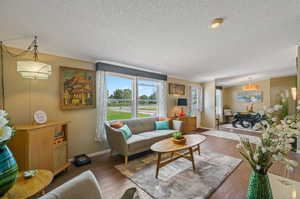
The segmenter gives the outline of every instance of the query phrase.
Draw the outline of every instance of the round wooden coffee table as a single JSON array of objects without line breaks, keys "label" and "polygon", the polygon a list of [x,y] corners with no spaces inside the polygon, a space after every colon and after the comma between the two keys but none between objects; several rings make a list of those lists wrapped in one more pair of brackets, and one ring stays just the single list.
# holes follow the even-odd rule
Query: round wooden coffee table
[{"label": "round wooden coffee table", "polygon": [[[195,166],[193,152],[198,151],[198,152],[200,156],[200,144],[206,140],[206,137],[201,135],[192,134],[190,135],[185,135],[186,140],[186,144],[177,144],[173,143],[172,138],[168,138],[160,141],[152,145],[151,148],[152,151],[157,152],[158,156],[157,159],[156,178],[158,177],[159,169],[176,160],[180,158],[184,158],[191,161],[192,163],[193,168],[195,171]],[[164,153],[171,153],[171,157],[163,161],[161,161],[161,155]],[[187,149],[187,152],[178,153],[181,151],[186,151]]]},{"label": "round wooden coffee table", "polygon": [[18,173],[17,181],[13,187],[9,190],[9,192],[4,195],[1,199],[26,199],[38,193],[42,192],[42,194],[44,194],[44,190],[51,182],[53,178],[53,174],[51,171],[47,170],[38,170],[37,174],[29,179],[25,179],[23,176],[23,172]]}]

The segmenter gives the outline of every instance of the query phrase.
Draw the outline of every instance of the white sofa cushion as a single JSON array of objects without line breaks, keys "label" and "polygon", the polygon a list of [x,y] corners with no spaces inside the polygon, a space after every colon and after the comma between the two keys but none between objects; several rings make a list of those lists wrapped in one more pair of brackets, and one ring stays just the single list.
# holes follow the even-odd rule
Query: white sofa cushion
[{"label": "white sofa cushion", "polygon": [[171,135],[175,132],[177,131],[175,130],[157,130],[153,131],[141,133],[138,135],[149,139],[153,139],[158,138],[156,139],[160,140],[167,137],[171,137]]},{"label": "white sofa cushion", "polygon": [[91,171],[87,171],[67,182],[55,189],[48,193],[39,199],[103,199],[102,195],[101,190],[97,181],[97,180]]}]

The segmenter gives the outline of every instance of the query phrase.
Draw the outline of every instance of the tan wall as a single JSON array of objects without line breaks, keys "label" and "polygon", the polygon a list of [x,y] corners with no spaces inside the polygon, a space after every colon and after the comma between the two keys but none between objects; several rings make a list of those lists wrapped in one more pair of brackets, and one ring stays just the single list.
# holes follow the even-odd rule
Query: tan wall
[{"label": "tan wall", "polygon": [[215,89],[216,86],[215,81],[211,81],[202,84],[203,86],[204,101],[204,105],[201,120],[201,126],[208,128],[215,128],[216,117],[215,110]]},{"label": "tan wall", "polygon": [[[300,46],[297,46],[297,61],[298,59],[297,68],[297,100],[299,100],[300,98]],[[298,151],[300,151],[300,139],[298,139],[298,145],[297,143],[298,147]]]},{"label": "tan wall", "polygon": [[[292,100],[290,91],[292,87],[296,87],[297,80],[297,76],[292,76],[288,77],[272,78],[271,79],[259,81],[255,82],[255,84],[259,85],[259,91],[263,91],[263,98],[262,103],[258,102],[254,104],[254,111],[258,111],[263,109],[263,106],[268,106],[278,104],[280,101],[280,95],[282,92],[289,91],[290,98],[289,99],[289,106],[290,114],[294,113],[295,107],[295,101]],[[235,86],[231,87],[225,88],[223,90],[223,104],[229,106],[232,110],[234,112],[242,112],[246,111],[246,106],[250,103],[244,102],[240,102],[236,100],[236,96],[237,92],[242,91],[242,86]]]},{"label": "tan wall", "polygon": [[289,114],[293,114],[295,113],[296,103],[297,102],[292,99],[291,90],[291,88],[297,86],[297,76],[290,76],[288,77],[272,78],[270,81],[271,88],[270,93],[270,101],[271,105],[274,105],[280,103],[281,97],[281,93],[285,93],[287,91],[289,94],[288,102],[289,106]]},{"label": "tan wall", "polygon": [[[244,86],[235,86],[231,87],[225,88],[223,90],[223,106],[229,106],[232,110],[234,112],[245,112],[246,110],[246,106],[250,103],[245,102],[241,102],[236,99],[237,92],[242,91],[242,87]],[[263,97],[262,102],[258,102],[254,104],[254,111],[258,111],[264,108],[262,107],[265,106],[269,106],[270,104],[270,80],[268,79],[269,80],[265,80],[254,82],[255,84],[259,85],[259,91],[262,91]]]},{"label": "tan wall", "polygon": [[298,51],[297,56],[297,61],[298,59],[297,68],[297,96],[299,100],[300,98],[300,94],[299,96],[300,90],[300,67],[299,69],[300,65],[300,46],[297,46],[297,53]]},{"label": "tan wall", "polygon": [[[176,115],[174,114],[179,112],[181,108],[176,106],[177,101],[177,97],[178,98],[180,97],[189,99],[189,93],[188,86],[189,82],[188,81],[174,78],[168,78],[168,85],[169,87],[169,83],[174,83],[181,84],[185,85],[185,95],[177,96],[168,94],[170,93],[168,92],[167,106],[168,114],[169,117],[174,117],[172,116]],[[186,111],[188,110],[186,106],[184,109]]]},{"label": "tan wall", "polygon": [[[175,113],[178,113],[181,109],[181,107],[177,107],[176,104],[177,103],[177,99],[181,97],[182,98],[187,98],[189,104],[189,85],[192,84],[198,84],[196,83],[185,80],[169,77],[168,79],[168,83],[174,83],[181,84],[185,85],[185,95],[181,96],[176,96],[168,94],[167,104],[168,110],[168,117],[173,117]],[[188,110],[188,107],[184,107],[184,110],[187,114]]]},{"label": "tan wall", "polygon": [[[106,143],[98,143],[94,141],[96,126],[96,109],[75,110],[67,111],[61,111],[59,107],[59,66],[65,66],[74,67],[95,70],[95,65],[92,63],[52,55],[40,54],[40,61],[42,61],[52,65],[52,69],[53,71],[51,77],[47,80],[31,80],[22,78],[20,74],[17,71],[16,64],[16,60],[6,55],[5,58],[5,82],[6,108],[13,122],[16,124],[32,123],[32,113],[35,111],[40,109],[45,111],[48,115],[48,120],[70,120],[69,139],[70,143],[69,148],[69,153],[70,157],[82,153],[91,153],[100,151],[106,148]],[[32,54],[29,53],[28,55],[22,58],[22,60],[32,58]]]},{"label": "tan wall", "polygon": [[[52,74],[48,80],[30,80],[22,78],[20,74],[17,72],[16,63],[17,60],[24,60],[33,58],[31,53],[21,58],[15,59],[5,55],[4,59],[5,69],[5,94],[6,108],[14,124],[25,124],[32,123],[32,116],[33,112],[40,109],[45,111],[48,116],[48,120],[70,120],[70,131],[69,140],[70,138],[69,153],[70,157],[83,153],[92,153],[107,149],[107,143],[99,143],[95,141],[96,121],[96,109],[89,109],[65,111],[60,110],[59,105],[59,66],[65,66],[95,70],[95,64],[93,63],[57,56],[44,54],[40,54],[39,59],[41,61],[52,65]],[[184,96],[176,96],[168,95],[168,115],[173,117],[175,112],[179,112],[180,108],[175,106],[177,97],[182,97],[189,98],[189,85],[193,82],[169,77],[168,82],[180,83],[186,85],[186,91]],[[9,49],[14,52],[20,52],[16,49]],[[187,113],[187,106],[185,109]]]}]

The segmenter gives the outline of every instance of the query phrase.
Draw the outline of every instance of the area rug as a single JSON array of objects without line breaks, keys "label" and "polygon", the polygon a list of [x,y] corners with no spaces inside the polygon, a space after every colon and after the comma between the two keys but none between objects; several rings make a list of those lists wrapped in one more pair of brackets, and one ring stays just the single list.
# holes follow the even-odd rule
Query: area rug
[{"label": "area rug", "polygon": [[[147,155],[147,156],[130,161],[127,167],[123,164],[115,166],[115,168],[137,185],[152,197],[156,199],[205,199],[209,197],[211,193],[215,191],[230,174],[231,174],[243,160],[215,153],[202,153],[201,156],[195,153],[194,154],[196,168],[195,172],[192,168],[191,161],[181,158],[171,163],[160,169],[158,179],[155,178],[156,162],[156,157],[153,153]],[[163,158],[166,158],[167,153]]]},{"label": "area rug", "polygon": [[253,136],[242,134],[233,133],[224,131],[214,130],[210,130],[212,131],[207,131],[200,134],[206,135],[218,137],[227,139],[239,141],[241,137],[249,139],[250,142],[254,144],[256,144],[260,142],[260,141],[259,137],[255,136]]},{"label": "area rug", "polygon": [[261,131],[249,128],[249,129],[237,126],[238,127],[233,127],[233,125],[231,124],[224,124],[219,127],[224,128],[230,130],[230,131],[239,130],[252,133],[261,134]]}]

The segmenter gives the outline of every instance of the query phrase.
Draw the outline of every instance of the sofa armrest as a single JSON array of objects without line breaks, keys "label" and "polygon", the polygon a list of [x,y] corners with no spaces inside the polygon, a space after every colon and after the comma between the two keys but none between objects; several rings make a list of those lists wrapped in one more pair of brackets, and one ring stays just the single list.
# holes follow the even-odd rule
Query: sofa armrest
[{"label": "sofa armrest", "polygon": [[48,193],[39,199],[81,199],[85,198],[94,199],[103,199],[100,187],[94,175],[91,171],[87,171],[65,183],[57,188]]},{"label": "sofa armrest", "polygon": [[128,147],[127,142],[122,133],[116,129],[113,128],[108,125],[110,124],[105,124],[107,139],[109,145],[111,149],[112,150],[117,152],[123,155],[127,155],[128,151]]},{"label": "sofa armrest", "polygon": [[126,191],[120,199],[140,199],[137,189],[138,188],[133,187],[126,190]]},{"label": "sofa armrest", "polygon": [[182,129],[182,124],[183,122],[179,120],[174,120],[172,121],[173,123],[173,129],[176,130],[181,131]]}]

